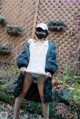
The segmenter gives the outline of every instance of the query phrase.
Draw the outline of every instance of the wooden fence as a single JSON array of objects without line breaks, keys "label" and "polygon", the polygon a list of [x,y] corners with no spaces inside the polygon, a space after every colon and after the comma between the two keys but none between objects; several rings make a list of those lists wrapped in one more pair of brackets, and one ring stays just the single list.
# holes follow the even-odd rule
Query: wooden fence
[{"label": "wooden fence", "polygon": [[11,45],[11,54],[7,55],[4,55],[0,54],[0,67],[8,66],[14,64],[15,66],[17,56],[18,56],[23,49],[24,45],[29,38],[34,37],[35,31],[35,25],[41,22],[48,23],[48,21],[52,20],[59,21],[64,21],[64,22],[67,26],[65,32],[59,34],[59,33],[54,32],[49,34],[48,38],[52,40],[56,43],[57,53],[57,59],[59,63],[59,66],[63,67],[62,66],[67,63],[72,63],[76,61],[76,50],[78,46],[79,40],[78,38],[79,34],[78,30],[77,30],[80,24],[78,26],[77,24],[77,20],[78,22],[80,21],[80,17],[77,17],[80,15],[76,15],[80,12],[80,3],[77,2],[73,4],[68,3],[65,4],[63,3],[59,0],[0,0],[0,15],[4,16],[6,18],[7,22],[7,24],[13,25],[17,25],[21,27],[22,29],[22,33],[20,36],[16,36],[10,35],[6,32],[6,26],[1,26],[0,24],[0,45],[7,44]]}]

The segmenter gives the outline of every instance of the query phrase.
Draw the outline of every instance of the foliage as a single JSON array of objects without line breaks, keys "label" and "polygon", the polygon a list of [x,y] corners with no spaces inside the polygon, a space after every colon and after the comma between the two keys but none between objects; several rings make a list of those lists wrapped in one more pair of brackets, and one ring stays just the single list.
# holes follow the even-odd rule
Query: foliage
[{"label": "foliage", "polygon": [[73,89],[75,90],[71,90],[69,93],[70,96],[73,101],[77,103],[78,102],[80,102],[80,90],[79,90]]},{"label": "foliage", "polygon": [[64,65],[63,70],[64,68],[63,75],[60,80],[62,81],[64,88],[68,88],[72,87],[73,88],[78,85],[78,80],[75,80],[74,73],[74,68],[69,65],[65,64],[67,65]]},{"label": "foliage", "polygon": [[[53,102],[50,103],[50,117],[57,119],[78,119],[80,108],[80,86],[77,81],[77,80],[75,81],[73,74],[74,70],[69,67],[66,66],[65,68],[63,77],[59,80],[61,80],[63,85],[63,89],[53,89]],[[2,78],[4,79],[0,80],[0,99],[13,105],[14,103],[13,91],[15,87],[15,82],[19,73],[19,71],[16,66],[10,66],[9,68],[5,68],[1,70],[0,71],[1,74],[5,76]],[[35,103],[30,101],[24,100],[24,101],[21,108],[25,110],[25,111],[30,113],[33,114],[37,114],[33,116],[36,118],[37,118],[37,115],[40,114],[41,114],[41,104],[39,103]],[[73,87],[73,90],[70,90],[71,87]]]},{"label": "foliage", "polygon": [[55,107],[57,108],[55,108],[57,112],[56,111],[56,115],[60,115],[62,119],[78,119],[78,117],[76,111],[72,110],[71,109],[70,107],[63,104],[64,103],[60,103]]},{"label": "foliage", "polygon": [[[64,101],[62,103],[62,101],[58,103],[61,103],[61,105],[58,104],[56,108],[57,112],[56,114],[62,118],[60,119],[79,119],[80,117],[80,113],[79,115],[80,111],[80,84],[79,84],[77,79],[75,80],[74,72],[74,68],[69,65],[66,64],[63,68],[64,69],[63,74],[63,75],[60,79],[60,80],[62,83],[62,88],[60,89],[65,90],[69,93],[63,94],[63,96],[59,96],[59,100],[60,98]],[[59,88],[59,92],[60,94],[60,90]],[[65,102],[68,101],[67,103]]]},{"label": "foliage", "polygon": [[22,28],[16,25],[9,25],[9,23],[6,27],[6,31],[10,34],[15,35],[20,35],[22,31],[21,29]]},{"label": "foliage", "polygon": [[6,55],[11,53],[11,46],[8,44],[4,45],[0,45],[0,54],[1,54],[5,55],[6,53]]},{"label": "foliage", "polygon": [[0,70],[0,75],[2,75],[2,80],[3,78],[2,82],[4,79],[4,84],[5,82],[5,81],[13,79],[13,80],[16,79],[19,73],[19,71],[17,67],[12,65],[11,65],[7,67],[2,67]]},{"label": "foliage", "polygon": [[55,32],[59,32],[64,31],[64,29],[66,26],[64,22],[62,21],[52,21],[52,20],[48,22],[48,27],[50,31]]},{"label": "foliage", "polygon": [[4,26],[5,24],[6,26],[6,18],[4,16],[0,16],[0,24]]}]

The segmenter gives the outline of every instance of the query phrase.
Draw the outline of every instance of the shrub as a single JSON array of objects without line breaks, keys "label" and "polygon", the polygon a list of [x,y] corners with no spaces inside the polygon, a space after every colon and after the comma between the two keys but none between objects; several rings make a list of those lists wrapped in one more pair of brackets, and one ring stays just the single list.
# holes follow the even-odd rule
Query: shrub
[{"label": "shrub", "polygon": [[20,29],[22,28],[16,25],[9,25],[9,23],[6,27],[6,31],[10,34],[14,35],[18,35],[17,36],[21,34],[22,30]]},{"label": "shrub", "polygon": [[6,18],[4,16],[0,16],[0,24],[4,26],[5,24],[6,26]]},{"label": "shrub", "polygon": [[0,54],[6,55],[11,53],[11,45],[7,44],[5,45],[0,45]]},{"label": "shrub", "polygon": [[50,31],[55,32],[53,31],[58,32],[64,31],[64,30],[66,26],[64,22],[62,21],[49,21],[48,23],[48,27]]}]

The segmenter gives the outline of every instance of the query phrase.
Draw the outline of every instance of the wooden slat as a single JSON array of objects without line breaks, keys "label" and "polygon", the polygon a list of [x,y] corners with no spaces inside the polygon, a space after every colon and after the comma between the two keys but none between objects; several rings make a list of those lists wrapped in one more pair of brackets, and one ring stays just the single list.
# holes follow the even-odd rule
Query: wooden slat
[{"label": "wooden slat", "polygon": [[38,12],[39,0],[36,0],[36,8],[35,6],[36,10],[35,8],[35,13],[33,25],[32,36],[32,38],[34,38],[35,28],[36,24],[37,20],[36,22],[37,18]]},{"label": "wooden slat", "polygon": [[[0,0],[0,14],[6,17],[7,20],[9,24],[18,25],[19,25],[22,27],[23,31],[22,36],[17,37],[8,35],[6,32],[5,28],[4,28],[0,26],[0,44],[12,44],[12,54],[8,57],[4,57],[0,56],[0,62],[2,61],[6,62],[8,61],[12,62],[13,60],[15,63],[17,55],[22,51],[27,39],[34,37],[35,33],[35,28],[36,24],[42,22],[46,23],[50,20],[60,20],[64,21],[67,26],[67,29],[61,35],[57,34],[54,33],[49,35],[48,37],[56,43],[57,53],[57,58],[59,62],[60,66],[62,66],[69,60],[70,63],[73,64],[73,62],[77,62],[75,60],[76,53],[75,49],[77,49],[78,43],[79,38],[77,37],[78,33],[78,29],[77,21],[75,18],[75,13],[78,12],[80,6],[79,4],[71,5],[66,5],[59,3],[59,0],[16,0]],[[72,35],[71,35],[73,32],[74,30],[74,34]]]}]

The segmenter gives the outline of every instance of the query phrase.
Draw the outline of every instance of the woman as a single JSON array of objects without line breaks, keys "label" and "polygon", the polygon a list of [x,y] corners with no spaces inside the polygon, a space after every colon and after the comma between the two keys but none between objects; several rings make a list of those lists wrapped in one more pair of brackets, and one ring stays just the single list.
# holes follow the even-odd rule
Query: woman
[{"label": "woman", "polygon": [[17,60],[17,65],[21,72],[22,73],[24,74],[25,73],[22,89],[18,97],[16,98],[14,108],[14,119],[18,119],[18,114],[21,104],[29,89],[33,81],[36,81],[38,88],[39,93],[42,105],[42,110],[43,118],[45,119],[49,119],[49,107],[47,102],[44,103],[44,89],[45,79],[46,81],[49,76],[51,78],[54,73],[55,73],[58,68],[56,60],[56,51],[55,46],[53,42],[46,39],[46,38],[48,35],[48,29],[47,25],[43,23],[39,23],[36,27],[36,31],[35,34],[36,34],[36,38],[34,39],[29,39],[26,44],[24,50],[20,55]]}]

